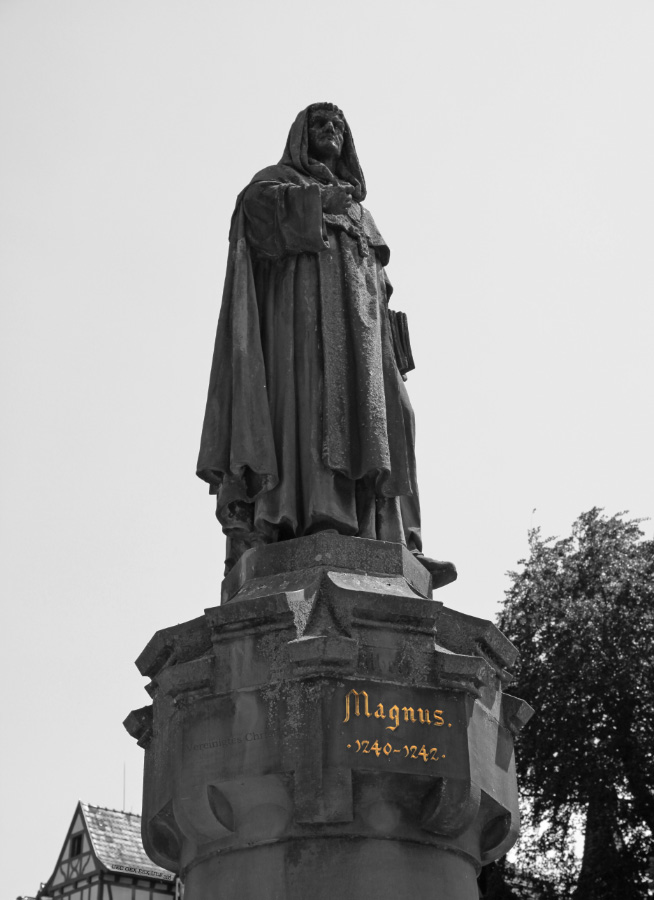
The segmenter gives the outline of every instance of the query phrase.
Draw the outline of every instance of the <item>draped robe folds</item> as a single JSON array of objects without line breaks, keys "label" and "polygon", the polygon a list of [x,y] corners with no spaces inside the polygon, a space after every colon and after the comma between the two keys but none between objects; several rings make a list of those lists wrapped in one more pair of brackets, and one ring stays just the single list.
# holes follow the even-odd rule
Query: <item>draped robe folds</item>
[{"label": "draped robe folds", "polygon": [[278,164],[260,172],[238,198],[231,229],[229,257],[197,471],[219,497],[217,514],[227,535],[240,526],[266,541],[300,536],[322,528],[334,528],[341,533],[402,541],[419,550],[419,516],[415,467],[413,413],[395,361],[387,310],[391,288],[384,269],[390,253],[369,212],[355,201],[347,215],[323,215],[319,179],[290,165]]}]

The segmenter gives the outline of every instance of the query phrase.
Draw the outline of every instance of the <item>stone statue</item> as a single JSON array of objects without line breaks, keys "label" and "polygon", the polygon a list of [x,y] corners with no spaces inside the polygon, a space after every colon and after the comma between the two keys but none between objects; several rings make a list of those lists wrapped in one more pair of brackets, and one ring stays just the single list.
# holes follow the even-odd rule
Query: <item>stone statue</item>
[{"label": "stone statue", "polygon": [[322,102],[302,111],[293,124],[281,162],[258,173],[237,199],[198,469],[218,498],[217,514],[228,539],[228,557],[218,605],[204,608],[204,614],[156,632],[136,660],[152,703],[131,712],[123,724],[145,750],[142,841],[151,860],[183,879],[185,900],[393,900],[434,897],[450,900],[478,900],[477,878],[483,866],[505,855],[518,837],[519,817],[513,739],[533,712],[526,702],[505,693],[518,652],[491,622],[433,603],[432,592],[457,577],[454,566],[422,556],[414,448],[414,420],[402,377],[413,366],[404,316],[388,310],[391,287],[384,271],[390,252],[363,203],[366,187],[348,124],[339,108]]},{"label": "stone statue", "polygon": [[217,516],[227,537],[226,572],[248,548],[325,531],[404,544],[432,574],[433,588],[455,580],[455,566],[423,556],[415,458],[414,417],[398,362],[401,352],[394,339],[388,304],[392,289],[385,270],[390,251],[363,202],[367,189],[350,128],[341,110],[331,103],[316,103],[301,112],[292,125],[281,162],[258,172],[238,197],[231,224],[229,256],[197,470],[217,497]]}]

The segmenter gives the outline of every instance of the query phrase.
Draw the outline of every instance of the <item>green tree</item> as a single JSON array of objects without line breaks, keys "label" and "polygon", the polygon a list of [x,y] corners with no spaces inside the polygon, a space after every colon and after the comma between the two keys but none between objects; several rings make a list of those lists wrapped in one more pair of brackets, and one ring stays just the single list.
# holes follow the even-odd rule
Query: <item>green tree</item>
[{"label": "green tree", "polygon": [[[654,541],[645,539],[638,520],[625,520],[623,513],[608,518],[597,507],[581,515],[573,526],[571,536],[561,540],[543,539],[538,528],[529,532],[529,558],[520,561],[522,571],[510,573],[512,583],[497,624],[518,647],[521,657],[514,692],[535,707],[536,715],[519,737],[516,748],[519,785],[526,804],[527,834],[517,859],[517,870],[543,876],[562,899],[587,900],[637,900],[654,896],[649,870],[654,852],[651,839],[654,828],[654,722],[652,707],[654,680]],[[575,864],[570,850],[581,822],[584,838],[581,864]],[[546,897],[545,890],[529,896]]]}]

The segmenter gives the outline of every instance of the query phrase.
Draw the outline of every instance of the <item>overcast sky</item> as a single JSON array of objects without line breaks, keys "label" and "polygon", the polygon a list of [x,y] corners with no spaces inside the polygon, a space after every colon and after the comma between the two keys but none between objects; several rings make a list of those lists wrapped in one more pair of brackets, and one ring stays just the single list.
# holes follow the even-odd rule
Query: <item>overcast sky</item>
[{"label": "overcast sky", "polygon": [[279,160],[295,113],[313,101],[330,99],[346,110],[369,186],[367,204],[390,247],[394,305],[408,314],[417,368],[407,382],[416,413],[425,552],[457,563],[461,578],[438,595],[450,606],[492,619],[533,524],[553,535],[565,535],[577,514],[595,505],[644,517],[654,514],[652,464],[654,161],[654,6],[653,2],[386,0],[320,3],[241,0],[0,0],[0,229],[2,320],[2,520],[4,627],[2,810],[5,896],[34,892],[51,875],[77,800],[121,808],[126,764],[126,808],[140,812],[142,752],[121,728],[126,713],[149,701],[133,661],[156,630],[199,615],[218,601],[224,546],[206,487],[194,474],[234,199],[256,170]]}]

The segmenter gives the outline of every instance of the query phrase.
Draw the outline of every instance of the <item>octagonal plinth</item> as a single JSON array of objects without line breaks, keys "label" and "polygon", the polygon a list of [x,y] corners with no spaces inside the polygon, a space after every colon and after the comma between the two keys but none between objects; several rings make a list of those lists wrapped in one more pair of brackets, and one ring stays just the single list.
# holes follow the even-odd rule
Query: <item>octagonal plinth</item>
[{"label": "octagonal plinth", "polygon": [[249,551],[223,583],[223,603],[190,622],[157,632],[136,663],[149,678],[153,704],[129,715],[125,725],[146,750],[143,811],[144,846],[154,861],[183,875],[187,900],[334,900],[397,900],[404,897],[477,900],[476,877],[481,865],[505,854],[517,837],[518,817],[512,733],[529,719],[530,707],[502,691],[517,651],[491,623],[449,610],[431,596],[426,571],[401,545],[323,534]]}]

